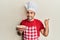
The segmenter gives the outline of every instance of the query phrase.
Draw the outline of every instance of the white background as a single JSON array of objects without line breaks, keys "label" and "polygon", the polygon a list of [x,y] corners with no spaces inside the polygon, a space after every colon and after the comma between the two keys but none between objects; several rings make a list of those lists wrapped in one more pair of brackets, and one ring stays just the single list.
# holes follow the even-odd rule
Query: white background
[{"label": "white background", "polygon": [[[26,16],[26,14],[25,16],[26,12],[24,8],[24,4],[29,0],[0,0],[0,40],[20,40],[21,38],[22,37],[18,36],[15,29],[16,27],[21,21],[22,20],[27,17]],[[44,37],[42,34],[40,39],[43,40],[60,40],[60,24],[59,26],[60,22],[60,17],[59,19],[60,15],[60,0],[32,0],[35,1],[37,3],[39,10],[40,11],[36,14],[36,18],[40,19],[40,21],[41,19],[43,23],[44,21],[44,19],[49,18],[50,18],[49,29],[49,33],[48,37]]]}]

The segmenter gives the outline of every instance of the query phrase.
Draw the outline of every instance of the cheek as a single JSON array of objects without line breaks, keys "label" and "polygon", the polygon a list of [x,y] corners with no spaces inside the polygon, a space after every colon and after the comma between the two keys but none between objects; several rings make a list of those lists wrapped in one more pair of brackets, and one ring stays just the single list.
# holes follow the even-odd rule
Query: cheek
[{"label": "cheek", "polygon": [[36,14],[32,14],[33,18],[35,15]]}]

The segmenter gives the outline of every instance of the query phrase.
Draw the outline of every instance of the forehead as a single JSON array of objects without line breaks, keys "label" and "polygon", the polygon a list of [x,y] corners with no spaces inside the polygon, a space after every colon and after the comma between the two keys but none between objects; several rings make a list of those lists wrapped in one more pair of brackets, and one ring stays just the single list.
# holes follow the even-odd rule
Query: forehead
[{"label": "forehead", "polygon": [[26,11],[30,12],[34,12],[35,11],[29,10]]}]

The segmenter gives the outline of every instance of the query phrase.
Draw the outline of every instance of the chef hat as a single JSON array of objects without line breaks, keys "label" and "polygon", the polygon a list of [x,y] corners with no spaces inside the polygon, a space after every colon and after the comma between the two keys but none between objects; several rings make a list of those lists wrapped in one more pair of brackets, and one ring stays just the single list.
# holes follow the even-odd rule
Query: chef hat
[{"label": "chef hat", "polygon": [[36,4],[34,2],[30,1],[26,3],[25,6],[26,10],[31,10],[35,12],[36,14],[38,10],[36,9],[38,9]]}]

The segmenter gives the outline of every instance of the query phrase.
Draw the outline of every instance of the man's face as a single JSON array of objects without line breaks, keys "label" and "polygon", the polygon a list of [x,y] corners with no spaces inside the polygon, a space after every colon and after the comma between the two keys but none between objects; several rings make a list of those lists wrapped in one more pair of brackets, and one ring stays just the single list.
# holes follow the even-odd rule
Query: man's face
[{"label": "man's face", "polygon": [[34,19],[35,13],[34,11],[30,10],[28,10],[27,13],[27,19],[30,20]]}]

